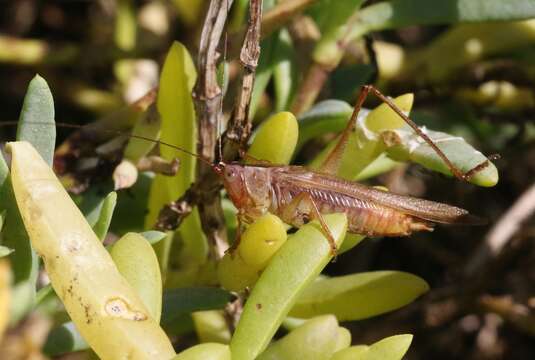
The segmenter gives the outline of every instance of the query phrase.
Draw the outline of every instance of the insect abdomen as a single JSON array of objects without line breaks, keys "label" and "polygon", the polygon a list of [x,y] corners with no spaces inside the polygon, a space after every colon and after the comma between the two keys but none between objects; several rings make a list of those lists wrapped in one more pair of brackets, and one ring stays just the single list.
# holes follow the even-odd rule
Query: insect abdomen
[{"label": "insect abdomen", "polygon": [[312,189],[311,194],[322,214],[341,212],[345,212],[348,217],[348,231],[352,233],[362,234],[370,236],[401,236],[408,235],[414,231],[431,230],[428,223],[396,210],[368,201],[355,198],[334,192],[322,190]]},{"label": "insect abdomen", "polygon": [[[277,206],[274,212],[280,216],[285,214],[285,209],[290,203],[295,198],[302,192],[307,192],[313,200],[321,214],[342,213],[346,213],[348,220],[348,232],[372,236],[403,236],[411,234],[412,232],[425,230],[429,231],[433,229],[428,222],[406,214],[400,211],[376,204],[374,202],[363,200],[343,194],[328,190],[313,188],[299,188],[291,186],[278,188],[277,195]],[[295,226],[300,226],[305,222],[302,215],[310,210],[306,198],[299,207],[297,211],[292,218],[282,219]]]}]

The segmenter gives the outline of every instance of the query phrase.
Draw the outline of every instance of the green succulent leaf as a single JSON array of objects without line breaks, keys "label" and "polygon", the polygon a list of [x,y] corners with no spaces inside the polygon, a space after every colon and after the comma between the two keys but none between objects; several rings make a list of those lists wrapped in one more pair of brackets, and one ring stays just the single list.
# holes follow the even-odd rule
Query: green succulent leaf
[{"label": "green succulent leaf", "polygon": [[277,35],[276,33],[261,41],[260,45],[262,50],[262,55],[259,60],[255,76],[255,79],[249,109],[249,117],[254,118],[260,102],[260,100],[268,84],[272,77],[274,66],[273,55],[277,42]]},{"label": "green succulent leaf", "polygon": [[147,308],[154,319],[159,323],[162,309],[162,282],[160,270],[155,252],[149,242],[140,234],[131,232],[126,234],[113,244],[110,250],[110,254],[117,268],[121,274],[128,282],[136,292]]},{"label": "green succulent leaf", "polygon": [[[341,158],[340,167],[338,171],[338,176],[352,181],[362,171],[380,156],[385,147],[378,137],[378,133],[386,130],[397,129],[405,123],[386,103],[383,103],[371,111],[361,111],[358,116],[355,131],[349,136],[347,144]],[[392,100],[404,113],[409,113],[412,107],[413,99],[412,94],[405,94]],[[316,157],[311,164],[311,168],[318,168],[336,144],[338,137],[328,145],[327,148]],[[344,125],[347,124],[348,118]]]},{"label": "green succulent leaf", "polygon": [[374,160],[367,166],[361,171],[359,173],[354,179],[356,181],[361,181],[378,176],[379,175],[387,172],[393,169],[401,163],[396,161],[395,161],[388,157],[386,153],[382,153],[379,157]]},{"label": "green succulent leaf", "polygon": [[338,277],[318,279],[306,288],[301,294],[290,312],[290,316],[305,318],[326,314],[335,314],[339,321],[358,320],[374,316],[400,308],[410,303],[429,290],[428,284],[422,279],[409,273],[393,271],[375,271]]},{"label": "green succulent leaf", "polygon": [[234,299],[234,296],[229,292],[219,288],[211,287],[191,287],[189,288],[179,288],[165,291],[163,297],[162,320],[162,327],[171,324],[182,316],[195,311],[212,310],[223,309],[226,304]]},{"label": "green succulent leaf", "polygon": [[158,242],[164,239],[167,235],[166,233],[158,231],[152,230],[151,230],[140,233],[149,243],[153,245]]},{"label": "green succulent leaf", "polygon": [[304,359],[329,359],[337,349],[340,341],[339,337],[343,337],[342,342],[347,338],[346,334],[338,331],[340,329],[336,317],[331,315],[327,315],[314,318],[309,320],[279,340],[270,345],[258,358],[258,360],[281,360]]},{"label": "green succulent leaf", "polygon": [[[18,290],[14,292],[13,304],[16,304],[17,311],[12,312],[17,319],[29,310],[35,299],[35,286],[38,270],[38,258],[32,247],[17,206],[13,191],[8,167],[3,157],[0,154],[0,212],[5,213],[5,221],[2,228],[3,238],[2,245],[13,250],[10,256],[14,278],[14,284],[19,285]],[[55,145],[54,106],[52,95],[46,81],[37,74],[29,84],[20,116],[17,132],[17,139],[31,142],[46,162],[50,165],[52,164]]]},{"label": "green succulent leaf", "polygon": [[228,345],[221,344],[215,343],[205,343],[196,345],[185,350],[173,357],[172,360],[196,360],[200,359],[209,360],[231,360],[231,353],[229,349]]},{"label": "green succulent leaf", "polygon": [[56,356],[67,353],[85,350],[89,348],[89,347],[72,322],[67,322],[52,329],[47,338],[43,350],[44,353],[49,356]]},{"label": "green succulent leaf", "polygon": [[324,10],[323,10],[327,15],[322,23],[322,37],[315,47],[313,55],[314,60],[320,63],[328,63],[328,58],[333,57],[337,57],[340,51],[339,42],[345,37],[348,32],[348,21],[355,12],[359,10],[364,1],[362,0],[337,0],[333,1],[323,2]]},{"label": "green succulent leaf", "polygon": [[29,84],[21,112],[17,132],[17,141],[29,141],[36,149],[46,162],[51,166],[53,161],[56,137],[56,131],[54,117],[54,104],[52,94],[45,79],[36,74]]},{"label": "green succulent leaf", "polygon": [[275,65],[273,71],[273,75],[275,94],[275,111],[280,111],[287,110],[293,95],[296,89],[297,80],[296,57],[291,37],[287,29],[281,29],[278,37],[278,41],[274,50]]},{"label": "green succulent leaf", "polygon": [[[123,234],[130,231],[141,232],[147,228],[144,224],[146,217],[151,188],[155,175],[149,172],[142,172],[133,186],[126,191],[118,191],[117,204],[115,208],[113,220],[110,226],[110,230],[118,234]],[[113,190],[112,186],[108,186],[105,191]]]},{"label": "green succulent leaf", "polygon": [[[483,163],[488,161],[488,165],[474,175],[469,181],[476,185],[488,187],[496,185],[499,177],[497,167],[491,162],[480,152],[475,149],[461,137],[453,136],[449,134],[430,130],[424,130],[431,139],[444,153],[451,162],[462,171],[466,172]],[[382,134],[383,140],[387,146],[386,151],[390,158],[400,161],[411,161],[419,164],[427,168],[448,175],[452,174],[444,162],[428,144],[409,127],[405,127],[391,132],[385,132]]]},{"label": "green succulent leaf", "polygon": [[364,8],[359,14],[352,31],[354,37],[368,32],[417,25],[448,24],[452,23],[520,20],[535,17],[535,3],[529,0],[512,0],[508,1],[494,0],[444,0],[433,3],[433,6],[429,6],[429,2],[425,0],[395,0],[391,1],[384,1]]},{"label": "green succulent leaf", "polygon": [[[451,175],[450,171],[443,161],[432,148],[393,111],[384,103],[372,111],[360,113],[357,120],[355,133],[351,134],[343,154],[338,175],[349,180],[362,179],[389,170],[397,164],[380,157],[385,153],[394,161],[411,161],[419,164],[431,170]],[[462,138],[443,133],[421,128],[437,145],[457,168],[466,172],[488,160],[482,153],[476,150]],[[318,106],[301,120],[311,124],[302,125],[304,133],[308,136],[312,133],[320,133],[324,128],[318,124],[326,123],[327,115],[331,106],[335,111],[338,106],[343,114],[344,103],[325,103],[322,107]],[[494,186],[498,180],[498,173],[495,165],[489,161],[488,165],[470,179],[471,183],[481,186]],[[392,100],[405,114],[411,111],[413,100],[412,94],[404,94]],[[318,168],[336,144],[337,138],[311,163],[311,168]]]},{"label": "green succulent leaf", "polygon": [[413,336],[410,334],[403,334],[401,335],[397,335],[386,338],[379,341],[370,346],[362,345],[350,347],[339,351],[332,356],[331,360],[401,360],[407,351],[412,341]]},{"label": "green succulent leaf", "polygon": [[289,164],[295,149],[298,137],[298,125],[295,117],[292,113],[284,111],[273,115],[263,122],[258,131],[255,133],[253,141],[248,151],[248,155],[260,160],[268,161],[274,164]]},{"label": "green succulent leaf", "polygon": [[[249,109],[249,117],[254,118],[261,98],[272,76],[275,63],[274,58],[274,52],[278,39],[278,33],[276,32],[260,42],[261,54],[256,71],[254,84]],[[267,0],[263,2],[263,11],[267,11],[276,4],[274,0]]]},{"label": "green succulent leaf", "polygon": [[[133,137],[130,138],[124,150],[124,158],[129,160],[134,163],[138,162],[140,158],[147,155],[156,145],[156,140],[160,139],[161,127],[161,119],[155,108],[151,105],[146,112],[140,115],[136,122],[132,131],[132,135],[137,136],[141,136],[145,139],[141,139]],[[154,141],[147,141],[146,139],[153,139]]]},{"label": "green succulent leaf", "polygon": [[117,196],[116,192],[110,192],[104,199],[101,204],[98,218],[96,222],[92,227],[95,233],[100,240],[103,241],[107,234],[112,218],[113,214],[117,201]]},{"label": "green succulent leaf", "polygon": [[[332,99],[319,102],[306,112],[300,115],[298,119],[299,129],[299,138],[297,148],[299,149],[308,141],[321,135],[332,132],[339,132],[344,129],[349,119],[353,109],[347,102],[339,100]],[[367,110],[362,110],[367,113]]]},{"label": "green succulent leaf", "polygon": [[[185,46],[176,41],[171,47],[167,55],[161,74],[157,105],[161,118],[161,140],[165,142],[195,153],[197,140],[196,119],[191,93],[197,77],[194,64]],[[189,187],[195,178],[196,158],[166,146],[160,146],[160,152],[162,157],[168,160],[176,158],[180,160],[180,171],[178,176],[170,177],[158,174],[152,182],[149,199],[149,211],[145,220],[146,227],[151,228],[155,223],[161,208],[166,204],[179,198]],[[208,246],[202,230],[198,213],[196,208],[182,223],[178,230],[183,241],[183,248],[178,256],[184,264],[189,263],[201,264],[205,262],[208,250]],[[164,278],[172,239],[172,234],[165,240],[159,242],[156,247]]]},{"label": "green succulent leaf", "polygon": [[504,23],[495,22],[471,24],[462,24],[453,26],[436,38],[423,51],[415,53],[404,69],[407,73],[403,76],[419,76],[431,82],[439,82],[452,79],[462,67],[489,57],[506,56],[517,49],[528,49],[535,40],[535,19],[524,21],[512,21]]},{"label": "green succulent leaf", "polygon": [[[245,360],[254,359],[264,350],[304,288],[315,279],[332,258],[332,254],[328,241],[321,231],[317,223],[313,222],[300,228],[295,234],[290,237],[274,256],[254,287],[246,304],[230,345],[233,357]],[[347,217],[343,214],[332,214],[325,216],[325,220],[338,245],[344,240],[347,224]]]}]

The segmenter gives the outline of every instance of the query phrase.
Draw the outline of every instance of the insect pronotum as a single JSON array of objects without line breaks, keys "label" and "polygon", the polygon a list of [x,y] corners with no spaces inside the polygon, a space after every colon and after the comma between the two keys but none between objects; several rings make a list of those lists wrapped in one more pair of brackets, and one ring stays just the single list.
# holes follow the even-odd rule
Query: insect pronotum
[{"label": "insect pronotum", "polygon": [[196,154],[171,144],[137,135],[131,137],[157,142],[193,156],[210,165],[214,172],[220,176],[228,195],[238,210],[238,236],[232,247],[235,248],[239,242],[239,235],[242,223],[250,223],[267,212],[277,215],[285,222],[298,228],[312,220],[317,220],[331,247],[332,252],[336,255],[336,247],[334,239],[322,216],[331,213],[346,213],[348,220],[348,232],[372,236],[407,236],[416,231],[432,231],[434,223],[453,224],[480,224],[485,223],[480,218],[470,215],[467,210],[445,204],[392,193],[336,177],[341,157],[347,143],[349,135],[354,128],[358,114],[370,91],[391,107],[418,135],[422,137],[444,162],[455,177],[465,182],[489,164],[488,160],[464,173],[455,166],[429,137],[424,133],[388,98],[371,85],[365,85],[362,90],[350,119],[337,144],[318,170],[311,170],[302,166],[258,165],[244,165],[237,163],[226,163],[221,160],[215,164]]}]

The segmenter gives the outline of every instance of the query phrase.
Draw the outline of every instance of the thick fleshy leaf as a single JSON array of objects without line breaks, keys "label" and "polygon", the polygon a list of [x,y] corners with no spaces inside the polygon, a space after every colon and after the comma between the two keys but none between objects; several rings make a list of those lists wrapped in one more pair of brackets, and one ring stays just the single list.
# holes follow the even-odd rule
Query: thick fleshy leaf
[{"label": "thick fleshy leaf", "polygon": [[[361,111],[357,119],[356,127],[356,131],[350,135],[341,160],[338,176],[350,180],[352,180],[371,163],[381,155],[385,148],[384,144],[378,139],[377,133],[385,130],[396,129],[403,126],[404,122],[387,104],[383,103],[369,112]],[[392,100],[403,112],[408,113],[412,109],[413,98],[412,94],[404,94]],[[323,151],[314,160],[311,165],[314,168],[319,167],[334,147],[338,138]]]},{"label": "thick fleshy leaf", "polygon": [[[349,119],[353,109],[348,103],[344,101],[331,99],[319,102],[306,112],[300,115],[298,120],[299,126],[299,139],[297,147],[299,148],[308,141],[318,136],[331,132],[339,132],[344,129]],[[365,113],[368,113],[368,110],[361,110]]]},{"label": "thick fleshy leaf", "polygon": [[234,296],[229,292],[219,288],[211,287],[194,287],[190,288],[179,288],[165,291],[163,297],[162,322],[162,326],[170,325],[182,316],[196,311],[223,309],[226,304],[234,299]]},{"label": "thick fleshy leaf", "polygon": [[230,341],[231,335],[227,319],[223,310],[208,310],[206,311],[197,311],[191,314],[192,319],[194,323],[196,333],[200,343],[207,343],[212,342],[224,344],[228,344]]},{"label": "thick fleshy leaf", "polygon": [[362,181],[379,175],[387,172],[393,169],[401,164],[401,163],[395,161],[390,158],[384,153],[383,153],[362,170],[354,179],[356,181]]},{"label": "thick fleshy leaf", "polygon": [[515,49],[529,48],[535,40],[535,20],[531,19],[524,21],[514,21],[503,23],[464,24],[452,27],[433,40],[433,42],[422,51],[414,54],[406,63],[404,76],[418,76],[432,82],[438,82],[451,79],[455,81],[454,77],[459,69],[466,65],[492,56],[495,57],[501,54],[509,53]]},{"label": "thick fleshy leaf", "polygon": [[[256,358],[266,347],[303,289],[315,279],[332,258],[333,255],[327,239],[323,234],[317,223],[313,222],[300,228],[295,234],[290,237],[274,256],[254,287],[245,307],[231,342],[231,349],[233,356],[239,359],[247,360]],[[339,247],[345,235],[348,220],[344,214],[332,214],[324,217],[327,224]]]},{"label": "thick fleshy leaf", "polygon": [[56,131],[54,117],[54,104],[51,92],[46,81],[37,74],[29,84],[19,119],[19,124],[17,130],[17,141],[29,141],[49,165],[52,165],[54,153],[56,137]]},{"label": "thick fleshy leaf", "polygon": [[[9,257],[13,273],[13,282],[18,288],[13,290],[13,304],[17,307],[17,311],[12,312],[12,320],[15,321],[19,319],[28,311],[33,304],[35,297],[35,287],[38,271],[38,257],[32,249],[28,235],[25,228],[13,193],[12,184],[8,168],[3,156],[0,153],[0,211],[6,214],[4,224],[2,230],[2,244],[5,248],[13,250]],[[19,291],[22,289],[26,291]]]},{"label": "thick fleshy leaf", "polygon": [[419,25],[444,24],[468,22],[505,21],[526,19],[535,17],[535,3],[530,0],[511,0],[507,1],[497,0],[443,0],[433,3],[433,6],[429,6],[429,2],[425,0],[394,0],[380,2],[365,8],[359,13],[357,21],[352,25],[352,36],[355,37],[373,31]]},{"label": "thick fleshy leaf", "polygon": [[7,150],[11,152],[12,158],[11,169],[14,193],[25,225],[33,245],[42,258],[53,287],[63,303],[69,315],[84,338],[101,358],[148,357],[171,358],[175,353],[171,344],[163,331],[150,315],[146,307],[129,284],[120,274],[108,253],[51,169],[43,160],[32,146],[26,142],[7,143]]},{"label": "thick fleshy leaf", "polygon": [[132,131],[132,135],[141,136],[144,138],[153,140],[155,142],[133,137],[130,138],[124,150],[124,157],[134,163],[137,163],[141,157],[145,156],[156,146],[156,141],[160,138],[161,126],[161,120],[159,115],[152,106],[145,113],[141,114],[135,125]]},{"label": "thick fleshy leaf", "polygon": [[114,192],[110,192],[104,199],[100,207],[100,212],[98,218],[96,222],[92,227],[95,233],[100,240],[103,241],[108,231],[111,221],[117,200],[117,194]]},{"label": "thick fleshy leaf", "polygon": [[56,327],[51,330],[44,345],[43,350],[44,353],[49,356],[57,356],[62,354],[84,350],[88,349],[90,347],[80,334],[72,322],[67,322]]},{"label": "thick fleshy leaf", "polygon": [[[3,244],[14,251],[9,257],[13,268],[14,282],[16,287],[13,292],[13,303],[16,309],[12,311],[12,321],[17,321],[28,311],[35,301],[35,284],[37,280],[37,274],[39,267],[37,256],[32,248],[16,203],[11,186],[11,181],[8,177],[8,171],[3,159],[0,155],[0,205],[0,209],[6,211],[6,222],[3,231]],[[47,163],[51,165],[54,158],[54,150],[56,142],[56,130],[54,118],[54,101],[47,83],[41,76],[36,75],[29,84],[20,115],[17,131],[17,140],[30,141]]]},{"label": "thick fleshy leaf", "polygon": [[314,318],[309,320],[279,340],[270,345],[258,358],[258,360],[281,360],[304,359],[329,359],[337,349],[340,335],[338,323],[336,317],[329,315]]},{"label": "thick fleshy leaf", "polygon": [[292,113],[284,111],[273,115],[263,122],[261,126],[254,136],[251,146],[248,151],[248,154],[256,159],[268,161],[274,164],[289,164],[295,149],[298,137],[298,126],[296,118]]},{"label": "thick fleshy leaf", "polygon": [[[274,33],[267,38],[261,41],[260,45],[261,49],[261,54],[256,71],[255,78],[249,111],[249,116],[254,119],[261,98],[272,76],[275,63],[274,55],[278,40],[278,33]],[[266,11],[275,5],[275,0],[263,0],[263,11]]]},{"label": "thick fleshy leaf", "polygon": [[315,48],[313,53],[313,57],[316,62],[328,64],[331,58],[337,58],[340,51],[339,43],[346,35],[348,31],[348,21],[355,12],[359,10],[364,1],[362,0],[335,0],[333,1],[324,1],[320,6],[326,7],[323,11],[324,21],[321,22],[322,32],[322,36]]},{"label": "thick fleshy leaf", "polygon": [[407,351],[412,341],[413,336],[410,334],[405,334],[401,335],[397,335],[386,338],[379,341],[370,346],[360,345],[341,350],[333,355],[332,360],[401,360]]},{"label": "thick fleshy leaf", "polygon": [[[160,85],[157,102],[157,107],[161,117],[161,140],[189,151],[195,153],[197,140],[196,119],[191,93],[197,77],[194,64],[186,48],[176,41],[171,47],[167,55],[160,78]],[[180,170],[179,175],[172,177],[157,174],[152,184],[149,199],[149,211],[145,219],[145,224],[147,228],[153,227],[160,211],[164,205],[179,198],[189,187],[195,178],[196,158],[192,156],[166,146],[160,146],[161,156],[167,160],[180,159]],[[208,250],[208,246],[202,230],[197,210],[194,210],[182,223],[178,230],[183,241],[182,249],[179,256],[182,263],[191,263],[201,264],[205,262]],[[155,248],[157,252],[164,277],[167,266],[166,258],[169,251],[172,239],[172,234],[167,239],[158,243]]]},{"label": "thick fleshy leaf", "polygon": [[157,258],[155,253],[149,242],[140,234],[131,232],[126,234],[113,244],[110,250],[110,254],[117,268],[121,274],[128,282],[136,292],[147,308],[156,322],[160,322],[161,311],[162,307],[162,280]]},{"label": "thick fleshy leaf", "polygon": [[21,281],[13,285],[11,291],[12,296],[11,305],[9,312],[10,316],[10,324],[16,324],[23,319],[26,314],[33,308],[36,302],[35,282],[31,282],[29,279],[25,281]]},{"label": "thick fleshy leaf", "polygon": [[358,320],[374,316],[397,309],[410,303],[429,289],[428,285],[423,279],[408,273],[393,271],[377,271],[330,278],[322,278],[314,282],[302,292],[294,306],[290,312],[290,316],[306,318],[324,314],[334,314],[341,321]]},{"label": "thick fleshy leaf", "polygon": [[201,359],[206,360],[231,360],[231,353],[229,349],[228,345],[221,344],[215,343],[203,343],[189,348],[176,355],[172,360],[197,360]]},{"label": "thick fleshy leaf", "polygon": [[246,18],[249,2],[249,0],[235,0],[233,3],[232,9],[228,23],[229,31],[232,32],[236,32],[240,30],[244,23]]},{"label": "thick fleshy leaf", "polygon": [[274,57],[276,62],[273,71],[273,75],[275,94],[275,111],[280,111],[287,110],[292,97],[295,91],[297,82],[296,55],[289,32],[284,28],[279,32],[278,41],[274,50]]},{"label": "thick fleshy leaf", "polygon": [[256,71],[255,80],[251,97],[249,112],[249,117],[254,118],[264,92],[273,74],[274,63],[272,59],[275,46],[277,41],[276,34],[274,34],[260,42],[260,45],[262,50],[262,54],[259,59],[258,66]]},{"label": "thick fleshy leaf", "polygon": [[[14,283],[20,285],[18,291],[14,291],[14,303],[17,307],[17,312],[21,317],[33,302],[35,297],[35,284],[37,279],[38,265],[37,255],[33,251],[15,200],[8,168],[2,156],[0,154],[0,210],[6,214],[5,223],[2,230],[3,234],[3,240],[2,244],[14,252],[10,255],[11,266],[13,267]],[[54,105],[52,95],[46,81],[37,74],[29,84],[21,112],[17,132],[17,139],[31,142],[48,164],[52,164],[55,145],[55,136]],[[26,304],[27,308],[23,309],[22,304]]]},{"label": "thick fleshy leaf", "polygon": [[167,235],[168,234],[158,231],[157,231],[152,230],[140,233],[150,244],[154,244],[164,239]]},{"label": "thick fleshy leaf", "polygon": [[356,234],[352,234],[348,233],[345,238],[339,250],[339,254],[341,254],[352,249],[352,248],[356,246],[366,238],[366,236],[364,235]]},{"label": "thick fleshy leaf", "polygon": [[[122,191],[118,192],[117,201],[112,222],[110,226],[110,230],[118,234],[123,234],[130,231],[141,232],[148,228],[143,224],[147,214],[148,203],[150,195],[150,191],[155,175],[149,172],[142,172],[139,176],[135,184],[127,191]],[[114,189],[110,186],[103,191],[109,191]]]},{"label": "thick fleshy leaf", "polygon": [[[451,175],[451,172],[444,162],[432,148],[419,136],[411,129],[407,127],[390,132],[384,132],[382,136],[386,146],[386,152],[391,158],[401,161],[411,161],[419,164],[427,168],[444,174]],[[486,162],[487,158],[480,152],[475,149],[462,138],[440,132],[428,130],[422,128],[425,132],[437,145],[454,165],[464,172],[468,171],[481,164]],[[474,184],[487,187],[496,185],[499,176],[497,168],[493,163],[489,161],[487,166],[473,176],[469,181]]]}]

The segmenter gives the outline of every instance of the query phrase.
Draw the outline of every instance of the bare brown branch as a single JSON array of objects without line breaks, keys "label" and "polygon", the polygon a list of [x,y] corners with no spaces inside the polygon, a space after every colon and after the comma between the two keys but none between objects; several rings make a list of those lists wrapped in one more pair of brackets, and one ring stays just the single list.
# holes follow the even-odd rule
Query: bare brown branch
[{"label": "bare brown branch", "polygon": [[232,157],[236,154],[236,147],[245,143],[250,135],[251,127],[251,123],[249,120],[249,110],[254,83],[256,70],[260,54],[260,46],[259,46],[261,27],[262,9],[262,0],[251,0],[249,25],[240,54],[240,61],[244,68],[244,73],[242,77],[242,83],[236,103],[234,115],[229,126],[226,137],[230,142],[230,150],[226,149],[226,153]]},{"label": "bare brown branch", "polygon": [[[198,70],[199,76],[195,86],[193,96],[198,122],[198,142],[197,153],[213,162],[215,158],[215,149],[218,125],[222,115],[220,106],[221,102],[222,92],[217,80],[217,63],[219,56],[217,49],[226,23],[228,13],[232,4],[232,0],[211,0],[202,31],[198,61]],[[198,203],[202,226],[209,242],[214,250],[215,257],[221,257],[226,246],[226,235],[224,219],[219,193],[211,191],[219,186],[220,180],[208,164],[201,162],[198,166],[197,173],[199,194],[204,196]]]},{"label": "bare brown branch", "polygon": [[[222,35],[232,0],[212,0],[206,16],[201,38],[198,62],[199,77],[195,86],[193,96],[198,122],[199,136],[197,153],[207,160],[214,161],[218,127],[222,116],[221,102],[222,92],[217,80],[217,63],[219,56],[217,49]],[[219,178],[208,164],[204,162],[200,162],[198,167],[197,180],[192,186],[181,198],[167,206],[160,212],[156,228],[162,230],[176,229],[194,207],[198,206],[203,229],[214,250],[216,257],[220,257],[227,246],[225,226],[219,191],[222,185]],[[237,109],[231,127],[236,135],[236,144],[244,143],[249,135],[250,131],[248,112],[254,80],[255,72],[258,62],[260,51],[259,43],[262,0],[251,0],[249,25],[240,56],[240,60],[244,68],[241,91],[237,101]]]},{"label": "bare brown branch", "polygon": [[471,262],[465,267],[465,273],[469,276],[473,276],[486,266],[488,261],[496,258],[521,227],[522,223],[528,219],[535,211],[535,183],[530,188],[522,194],[512,207],[511,207],[491,229],[485,239],[485,241],[477,251]]}]

